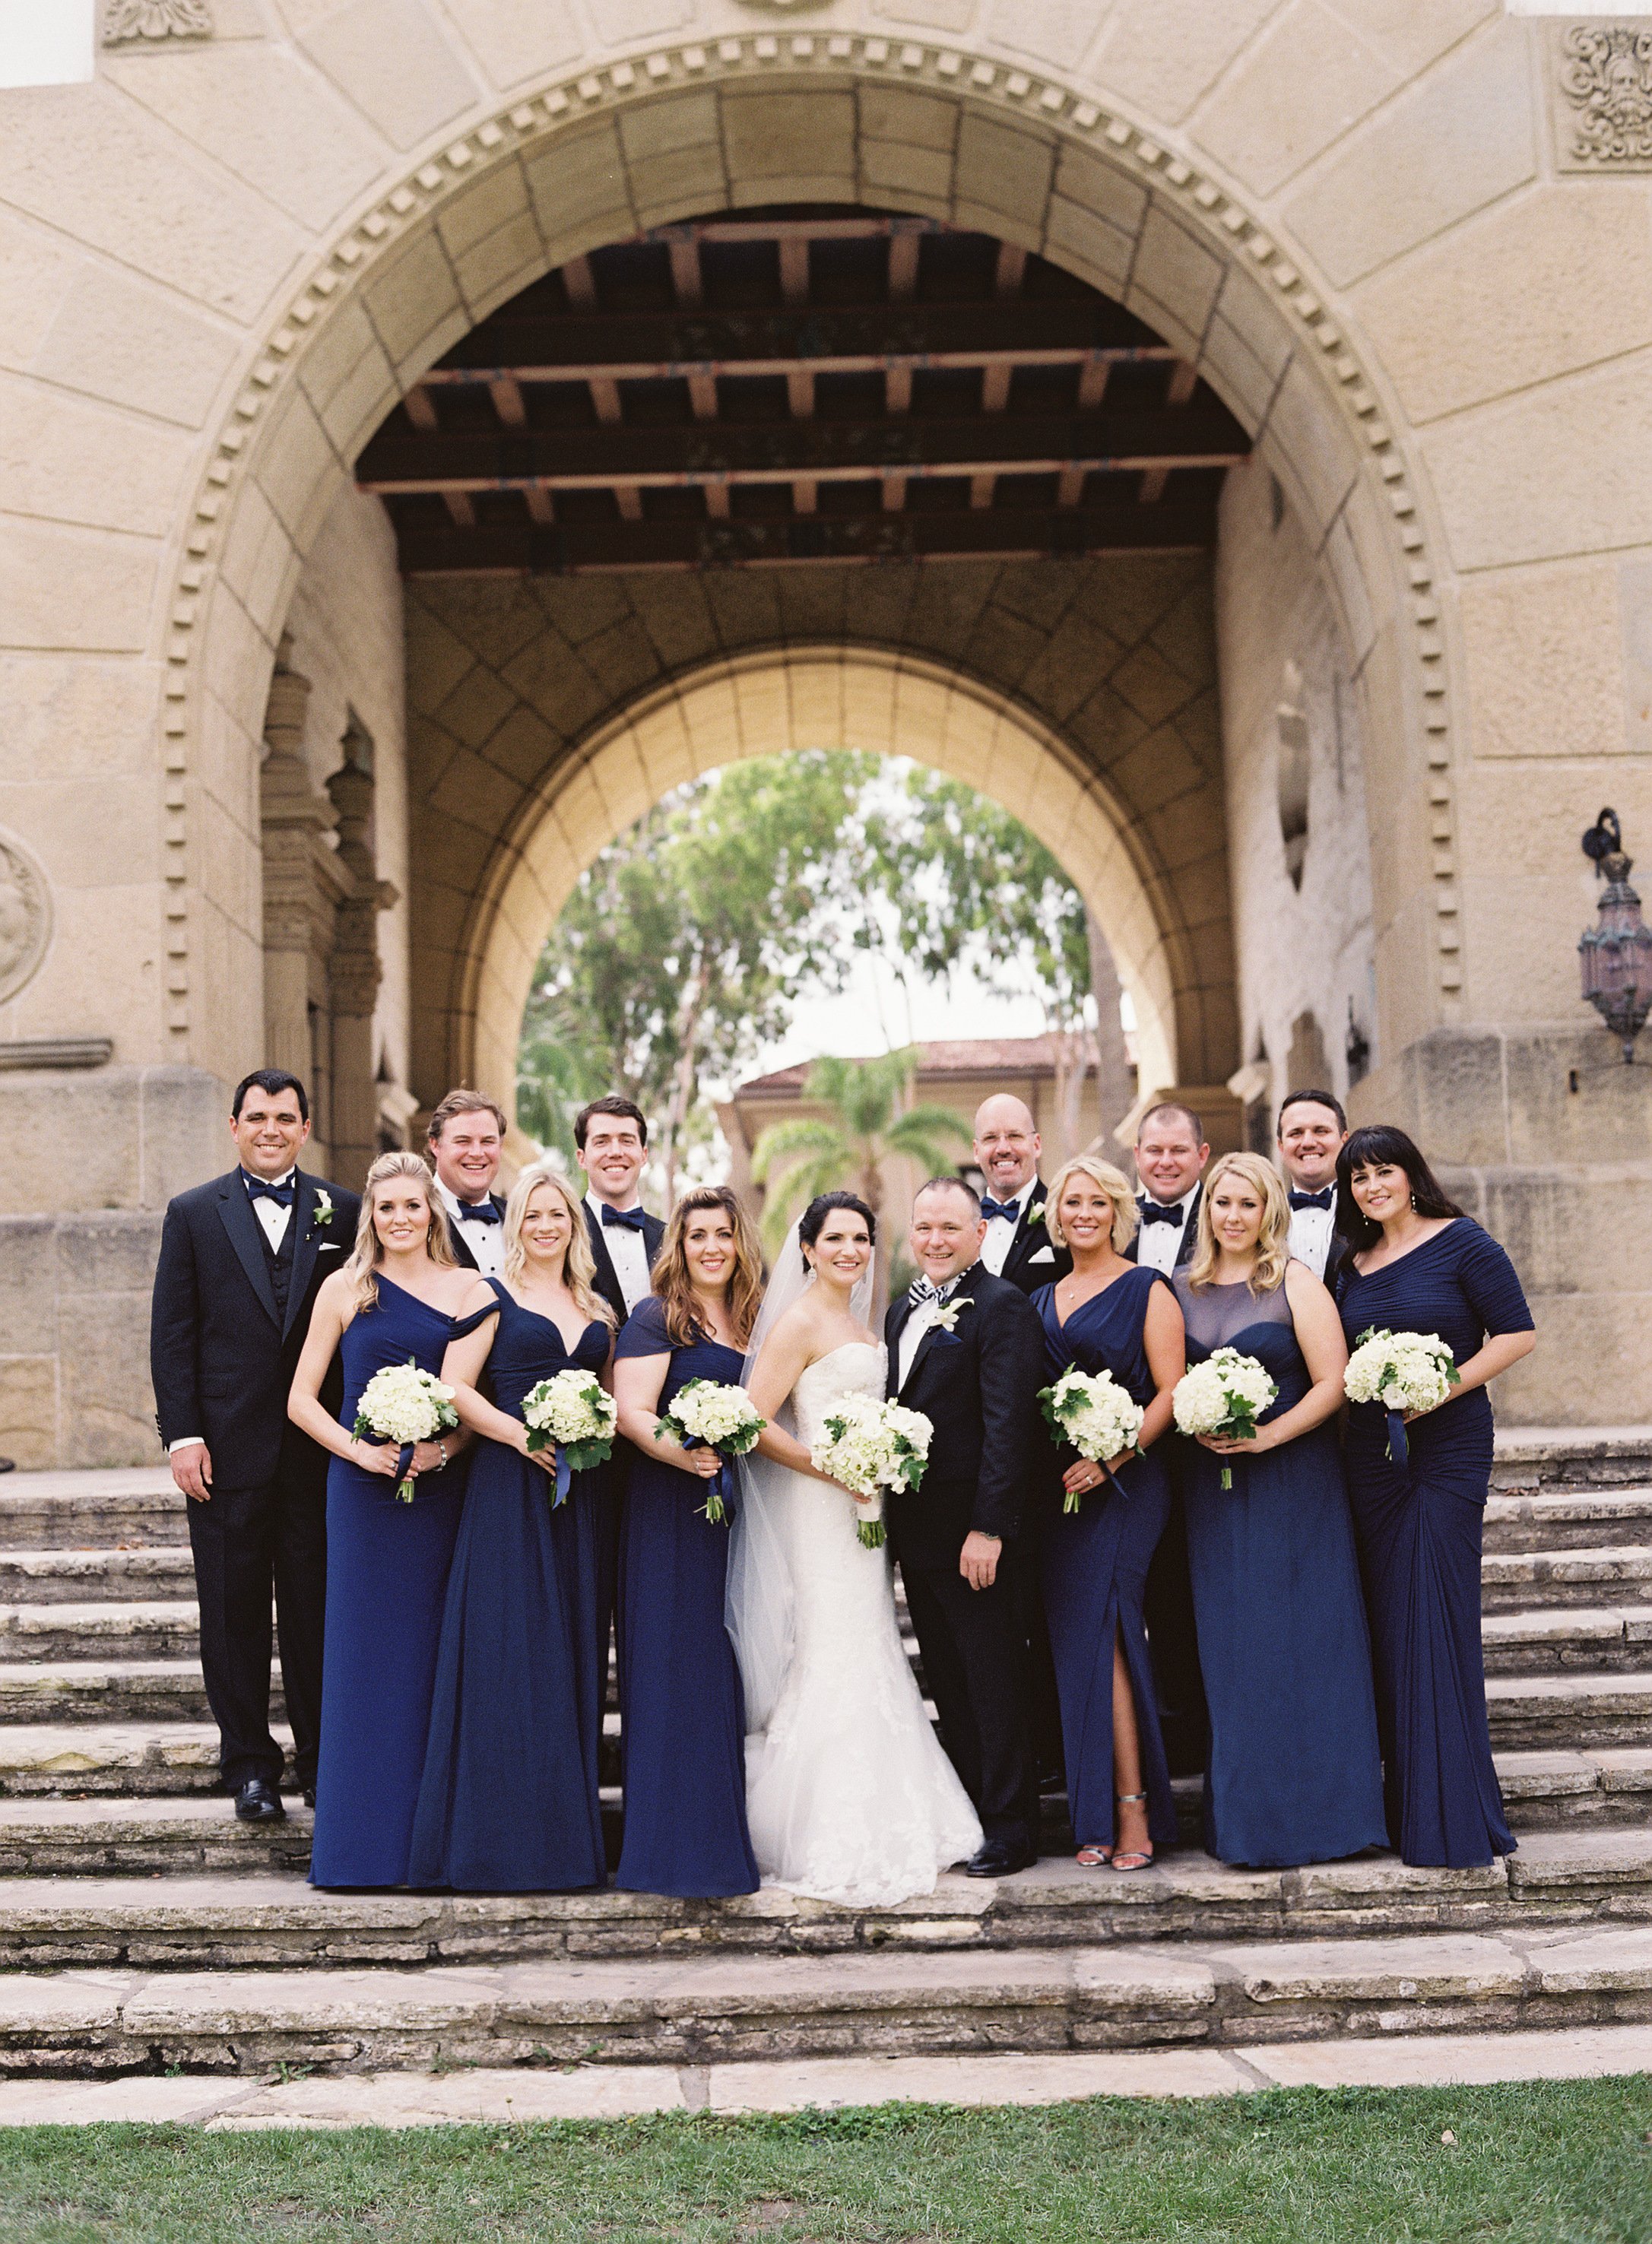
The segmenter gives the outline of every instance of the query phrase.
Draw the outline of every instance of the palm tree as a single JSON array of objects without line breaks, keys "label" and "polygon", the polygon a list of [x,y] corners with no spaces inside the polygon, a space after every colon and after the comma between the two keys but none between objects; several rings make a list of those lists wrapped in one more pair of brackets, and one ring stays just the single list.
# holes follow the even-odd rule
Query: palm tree
[{"label": "palm tree", "polygon": [[[752,1173],[756,1181],[771,1186],[762,1226],[771,1254],[780,1246],[794,1214],[821,1192],[845,1186],[856,1191],[877,1213],[884,1198],[884,1165],[892,1158],[910,1158],[927,1174],[952,1173],[958,1147],[971,1144],[971,1132],[956,1114],[939,1105],[905,1106],[917,1065],[917,1052],[911,1047],[865,1061],[824,1057],[814,1063],[803,1087],[803,1097],[826,1112],[772,1125],[762,1132],[753,1151]],[[880,1310],[886,1283],[881,1275],[877,1291]]]}]

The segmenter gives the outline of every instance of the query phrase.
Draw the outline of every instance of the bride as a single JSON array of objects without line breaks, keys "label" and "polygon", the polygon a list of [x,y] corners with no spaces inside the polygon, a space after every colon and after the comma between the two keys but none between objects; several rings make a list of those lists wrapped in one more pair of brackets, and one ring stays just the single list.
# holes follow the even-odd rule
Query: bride
[{"label": "bride", "polygon": [[789,1236],[753,1336],[744,1383],[768,1424],[754,1456],[742,1460],[742,1490],[730,1558],[728,1614],[746,1693],[748,1812],[752,1843],[765,1882],[824,1901],[884,1906],[933,1891],[938,1873],[977,1849],[981,1827],[955,1772],[935,1738],[899,1635],[887,1549],[867,1550],[856,1537],[856,1498],[810,1463],[810,1450],[833,1406],[850,1390],[884,1396],[886,1354],[866,1325],[876,1223],[864,1201],[839,1190],[816,1198]]}]

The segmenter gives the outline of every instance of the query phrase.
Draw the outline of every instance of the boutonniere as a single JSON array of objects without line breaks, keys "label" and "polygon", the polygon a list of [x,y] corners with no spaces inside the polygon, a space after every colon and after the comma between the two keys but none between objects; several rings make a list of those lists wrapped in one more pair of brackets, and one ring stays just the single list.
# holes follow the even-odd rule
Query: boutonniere
[{"label": "boutonniere", "polygon": [[316,1205],[312,1221],[312,1231],[327,1227],[332,1223],[335,1211],[329,1195],[325,1189],[318,1190]]},{"label": "boutonniere", "polygon": [[1042,1201],[1030,1203],[1026,1213],[1026,1220],[1029,1226],[1044,1221],[1046,1213],[1046,1203]]},{"label": "boutonniere", "polygon": [[937,1308],[931,1324],[951,1335],[955,1333],[958,1319],[964,1309],[972,1305],[970,1298],[965,1297]]}]

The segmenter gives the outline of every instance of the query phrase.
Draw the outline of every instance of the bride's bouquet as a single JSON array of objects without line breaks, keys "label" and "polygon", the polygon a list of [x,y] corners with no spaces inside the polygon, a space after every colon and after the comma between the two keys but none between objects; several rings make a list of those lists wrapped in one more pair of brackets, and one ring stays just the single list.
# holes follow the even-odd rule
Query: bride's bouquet
[{"label": "bride's bouquet", "polygon": [[[1123,1451],[1134,1452],[1145,1412],[1107,1370],[1088,1375],[1072,1365],[1052,1387],[1040,1391],[1039,1400],[1055,1441],[1073,1446],[1081,1458],[1100,1464],[1108,1480],[1117,1488],[1107,1462]],[[1081,1508],[1080,1491],[1066,1490],[1063,1511],[1074,1514]]]},{"label": "bride's bouquet", "polygon": [[522,1416],[527,1428],[526,1448],[532,1456],[554,1443],[556,1450],[556,1480],[552,1508],[562,1505],[569,1494],[572,1474],[606,1463],[612,1453],[617,1421],[617,1406],[593,1374],[571,1367],[537,1383],[522,1400]]},{"label": "bride's bouquet", "polygon": [[1444,1402],[1461,1377],[1449,1346],[1433,1334],[1394,1333],[1372,1328],[1362,1333],[1350,1357],[1344,1375],[1344,1392],[1352,1402],[1380,1402],[1387,1415],[1388,1457],[1402,1468],[1409,1460],[1405,1415],[1432,1409]]},{"label": "bride's bouquet", "polygon": [[416,1481],[408,1470],[415,1446],[457,1428],[459,1422],[453,1406],[453,1391],[410,1358],[405,1365],[386,1366],[372,1375],[361,1395],[352,1430],[355,1437],[399,1445],[397,1498],[410,1504],[414,1498]]},{"label": "bride's bouquet", "polygon": [[[1231,1440],[1253,1440],[1259,1416],[1276,1399],[1277,1384],[1257,1358],[1224,1346],[1186,1372],[1173,1391],[1173,1413],[1179,1431],[1189,1436],[1208,1436]],[[1222,1490],[1233,1487],[1232,1464],[1223,1458],[1221,1477]]]},{"label": "bride's bouquet", "polygon": [[884,1491],[918,1487],[923,1478],[933,1430],[932,1422],[924,1414],[864,1393],[850,1391],[843,1396],[823,1421],[823,1432],[809,1451],[813,1465],[864,1501],[856,1504],[858,1540],[868,1549],[882,1548],[886,1538],[884,1519]]},{"label": "bride's bouquet", "polygon": [[726,1520],[733,1489],[727,1460],[752,1450],[767,1423],[744,1389],[736,1385],[698,1379],[685,1382],[657,1423],[655,1438],[668,1435],[685,1450],[706,1445],[716,1450],[723,1461],[718,1474],[710,1481],[703,1515],[714,1524]]}]

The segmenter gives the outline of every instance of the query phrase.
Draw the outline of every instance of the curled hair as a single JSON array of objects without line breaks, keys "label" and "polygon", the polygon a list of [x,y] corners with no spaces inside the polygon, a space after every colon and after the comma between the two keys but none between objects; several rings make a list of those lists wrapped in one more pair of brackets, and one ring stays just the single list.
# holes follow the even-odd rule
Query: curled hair
[{"label": "curled hair", "polygon": [[1289,1257],[1290,1204],[1284,1186],[1270,1163],[1256,1153],[1236,1151],[1221,1156],[1211,1165],[1199,1203],[1196,1243],[1187,1270],[1189,1287],[1199,1291],[1215,1283],[1220,1250],[1215,1234],[1212,1203],[1216,1186],[1224,1175],[1233,1174],[1249,1185],[1262,1199],[1263,1213],[1251,1269],[1245,1281],[1254,1298],[1275,1291],[1283,1281]]},{"label": "curled hair", "polygon": [[422,1156],[410,1151],[398,1150],[382,1154],[371,1165],[362,1188],[360,1215],[355,1247],[342,1272],[349,1283],[352,1308],[358,1313],[378,1305],[377,1274],[384,1256],[374,1220],[375,1197],[377,1188],[399,1178],[416,1179],[424,1192],[429,1213],[425,1247],[432,1264],[450,1268],[457,1267],[444,1211],[437,1197],[431,1172]]},{"label": "curled hair", "polygon": [[1134,1235],[1141,1221],[1134,1192],[1123,1173],[1113,1165],[1090,1154],[1081,1154],[1067,1161],[1057,1173],[1045,1198],[1045,1228],[1053,1245],[1065,1248],[1069,1243],[1059,1220],[1060,1201],[1067,1184],[1077,1175],[1087,1177],[1102,1190],[1113,1209],[1110,1239],[1114,1252],[1122,1254]]},{"label": "curled hair", "polygon": [[701,1321],[685,1249],[687,1220],[697,1213],[720,1211],[728,1217],[734,1232],[734,1267],[727,1285],[727,1313],[739,1345],[744,1348],[755,1325],[763,1286],[762,1253],[752,1221],[731,1186],[717,1186],[695,1188],[680,1199],[668,1219],[653,1274],[653,1291],[664,1305],[667,1330],[674,1345],[684,1346],[708,1336]]},{"label": "curled hair", "polygon": [[[817,1195],[804,1210],[798,1225],[800,1252],[816,1244],[829,1215],[838,1210],[858,1213],[865,1221],[870,1243],[876,1246],[877,1221],[873,1211],[864,1200],[850,1191],[836,1189]],[[803,1258],[806,1267],[809,1260],[805,1253]]]},{"label": "curled hair", "polygon": [[512,1187],[503,1219],[503,1279],[508,1287],[519,1280],[526,1266],[526,1252],[520,1234],[531,1197],[541,1186],[553,1187],[563,1204],[572,1227],[564,1262],[564,1281],[579,1313],[587,1324],[599,1321],[612,1328],[615,1321],[613,1307],[595,1291],[596,1266],[581,1200],[576,1195],[567,1179],[548,1162],[538,1162],[522,1170]]},{"label": "curled hair", "polygon": [[1355,1130],[1343,1145],[1337,1163],[1337,1225],[1357,1254],[1374,1246],[1381,1235],[1381,1227],[1366,1217],[1355,1202],[1351,1180],[1356,1169],[1391,1166],[1401,1167],[1410,1181],[1412,1205],[1418,1214],[1432,1219],[1460,1219],[1466,1213],[1446,1195],[1421,1152],[1406,1132],[1392,1124],[1365,1125]]}]

